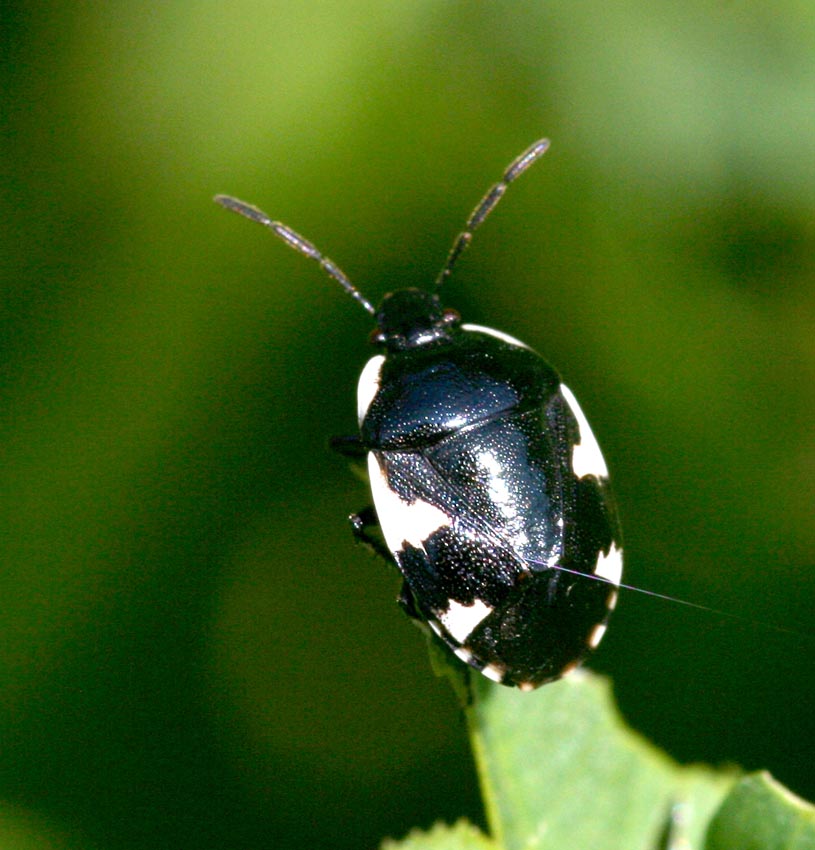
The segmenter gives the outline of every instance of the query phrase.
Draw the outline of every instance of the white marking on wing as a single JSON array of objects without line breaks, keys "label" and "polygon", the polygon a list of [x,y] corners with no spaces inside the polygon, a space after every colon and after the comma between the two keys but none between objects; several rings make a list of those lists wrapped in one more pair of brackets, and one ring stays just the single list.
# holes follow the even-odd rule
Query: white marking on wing
[{"label": "white marking on wing", "polygon": [[599,553],[596,566],[595,565],[594,574],[603,578],[615,585],[619,585],[621,580],[623,564],[622,550],[612,543],[607,556],[602,552]]},{"label": "white marking on wing", "polygon": [[589,647],[593,649],[597,647],[605,634],[607,628],[606,624],[597,624],[589,635],[588,642]]},{"label": "white marking on wing", "polygon": [[449,634],[459,643],[465,643],[466,639],[473,631],[494,609],[479,600],[475,599],[471,605],[466,605],[451,599],[447,610],[439,615],[439,619]]},{"label": "white marking on wing", "polygon": [[502,683],[506,670],[493,664],[489,664],[481,669],[481,673],[488,678],[498,683]]},{"label": "white marking on wing", "polygon": [[474,659],[472,652],[465,648],[461,647],[453,649],[455,655],[463,661],[468,664],[472,663]]},{"label": "white marking on wing", "polygon": [[529,349],[529,346],[515,338],[503,332],[490,328],[474,324],[464,324],[460,327],[465,331],[477,332],[492,336],[510,345]]},{"label": "white marking on wing", "polygon": [[596,439],[583,412],[574,395],[565,384],[560,384],[560,390],[577,421],[579,430],[580,440],[573,446],[572,467],[575,474],[578,478],[591,475],[601,478],[608,478],[608,470]]},{"label": "white marking on wing", "polygon": [[425,542],[432,534],[440,529],[451,525],[451,520],[442,510],[422,500],[406,501],[393,491],[375,453],[369,451],[368,464],[370,483],[377,515],[384,538],[391,551],[398,552],[407,544],[416,548],[423,548]]},{"label": "white marking on wing", "polygon": [[580,661],[572,661],[563,668],[560,673],[561,678],[564,678],[575,675],[580,668]]},{"label": "white marking on wing", "polygon": [[381,370],[385,360],[385,355],[376,355],[369,360],[360,375],[358,383],[357,398],[358,421],[361,426],[369,408],[380,387]]}]

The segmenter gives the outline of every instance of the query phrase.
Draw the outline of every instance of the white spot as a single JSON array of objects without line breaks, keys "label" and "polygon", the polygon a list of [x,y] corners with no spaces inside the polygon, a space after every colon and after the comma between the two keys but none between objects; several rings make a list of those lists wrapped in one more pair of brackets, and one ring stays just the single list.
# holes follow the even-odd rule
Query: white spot
[{"label": "white spot", "polygon": [[605,634],[607,628],[606,624],[600,624],[595,626],[588,638],[588,645],[593,649],[597,647]]},{"label": "white spot", "polygon": [[573,675],[580,667],[580,661],[573,661],[562,669],[560,674],[561,678],[564,678]]},{"label": "white spot", "polygon": [[474,657],[470,651],[465,648],[462,647],[454,649],[454,654],[460,659],[466,663],[470,665],[474,658]]},{"label": "white spot", "polygon": [[385,473],[381,467],[375,452],[368,452],[368,467],[371,488],[377,515],[386,542],[391,551],[398,552],[407,544],[416,548],[423,548],[425,542],[432,534],[440,529],[451,525],[451,520],[442,510],[428,503],[418,499],[411,502],[401,499],[390,487]]},{"label": "white spot", "polygon": [[482,326],[473,324],[462,324],[462,330],[466,331],[482,333],[498,339],[510,345],[529,349],[529,346],[515,338],[503,332]]},{"label": "white spot", "polygon": [[619,585],[621,580],[623,564],[622,555],[622,550],[617,548],[613,542],[607,555],[601,552],[599,553],[597,563],[594,570],[594,574],[603,578],[615,585]]},{"label": "white spot", "polygon": [[459,643],[464,643],[466,639],[481,622],[491,613],[493,609],[480,600],[476,600],[470,605],[463,604],[451,599],[447,610],[439,615],[439,619],[449,634]]},{"label": "white spot", "polygon": [[380,387],[381,370],[385,360],[385,355],[376,355],[369,360],[360,375],[357,394],[358,402],[358,421],[361,426],[369,408]]},{"label": "white spot", "polygon": [[607,604],[608,610],[612,612],[615,608],[618,600],[619,594],[615,589],[609,597]]},{"label": "white spot", "polygon": [[520,691],[525,692],[530,692],[536,689],[536,685],[530,682],[520,682],[517,686]]},{"label": "white spot", "polygon": [[590,475],[600,478],[608,478],[608,470],[598,444],[594,436],[587,420],[574,395],[565,384],[560,384],[560,390],[577,421],[581,440],[573,446],[572,466],[573,470],[578,479]]},{"label": "white spot", "polygon": [[498,683],[502,683],[504,677],[505,671],[504,669],[492,664],[487,664],[481,671],[482,674],[488,678]]}]

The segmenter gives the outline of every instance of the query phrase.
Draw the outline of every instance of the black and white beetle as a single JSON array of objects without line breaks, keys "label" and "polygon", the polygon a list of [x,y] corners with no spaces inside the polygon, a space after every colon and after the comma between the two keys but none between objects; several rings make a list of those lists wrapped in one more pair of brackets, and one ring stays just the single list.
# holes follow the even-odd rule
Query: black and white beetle
[{"label": "black and white beetle", "polygon": [[[616,601],[622,568],[620,536],[603,455],[574,396],[551,367],[529,347],[502,332],[462,323],[456,311],[441,308],[439,293],[460,255],[511,183],[544,154],[549,142],[541,139],[513,161],[474,209],[430,292],[411,288],[386,294],[378,311],[351,283],[345,274],[306,239],[251,205],[226,196],[216,196],[217,203],[267,227],[291,247],[315,261],[376,319],[372,342],[384,351],[371,358],[360,375],[358,390],[359,437],[335,440],[332,445],[346,456],[367,458],[374,507],[351,517],[354,535],[398,568],[404,578],[400,601],[408,615],[425,624],[462,660],[495,681],[529,691],[574,669],[600,641]],[[384,541],[369,531],[378,527]]]}]

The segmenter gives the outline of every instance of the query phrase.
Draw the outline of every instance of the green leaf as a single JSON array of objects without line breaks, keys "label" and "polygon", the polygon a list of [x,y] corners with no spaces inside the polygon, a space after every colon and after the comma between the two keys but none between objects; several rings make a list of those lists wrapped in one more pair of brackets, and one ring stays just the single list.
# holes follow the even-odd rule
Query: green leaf
[{"label": "green leaf", "polygon": [[[488,837],[464,820],[451,827],[436,824],[430,832],[412,832],[403,842],[385,841],[382,850],[574,850],[656,850],[667,845],[715,850],[815,850],[815,807],[799,799],[765,773],[739,778],[735,770],[718,771],[702,766],[682,767],[628,728],[615,709],[608,680],[582,672],[530,694],[494,685],[482,677],[473,676],[471,698],[466,711],[492,837]],[[440,663],[439,673],[452,673]]]},{"label": "green leaf", "polygon": [[815,808],[794,795],[766,773],[757,773],[746,777],[736,784],[712,820],[705,845],[705,850],[815,850]]},{"label": "green leaf", "polygon": [[700,848],[707,823],[736,777],[734,773],[718,773],[707,767],[681,767],[626,727],[613,704],[608,681],[582,672],[530,694],[492,684],[482,677],[474,677],[474,698],[466,711],[492,837],[506,850],[568,850],[585,847],[594,850],[656,850],[672,813],[681,805],[683,837]]},{"label": "green leaf", "polygon": [[402,841],[385,840],[381,846],[382,850],[498,850],[498,845],[474,826],[466,821],[462,820],[452,826],[437,824],[428,832],[414,830]]}]

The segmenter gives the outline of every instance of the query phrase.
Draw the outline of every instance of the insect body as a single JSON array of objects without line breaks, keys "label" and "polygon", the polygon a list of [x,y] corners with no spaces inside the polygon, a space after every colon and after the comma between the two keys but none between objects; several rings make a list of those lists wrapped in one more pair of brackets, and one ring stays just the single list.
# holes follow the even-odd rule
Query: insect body
[{"label": "insect body", "polygon": [[388,294],[376,311],[335,264],[295,232],[241,201],[218,195],[217,202],[264,225],[298,251],[314,259],[376,319],[373,342],[383,350],[366,364],[358,384],[359,437],[335,440],[333,446],[346,455],[367,458],[374,507],[351,517],[354,534],[399,569],[404,580],[400,600],[408,615],[425,624],[462,660],[497,682],[529,690],[556,679],[575,668],[601,640],[621,580],[622,556],[617,520],[609,490],[607,469],[597,443],[573,394],[541,357],[520,341],[492,329],[462,323],[456,312],[442,308],[438,293],[473,234],[502,197],[508,185],[544,153],[549,143],[542,139],[513,161],[471,214],[431,292],[408,288]]}]

